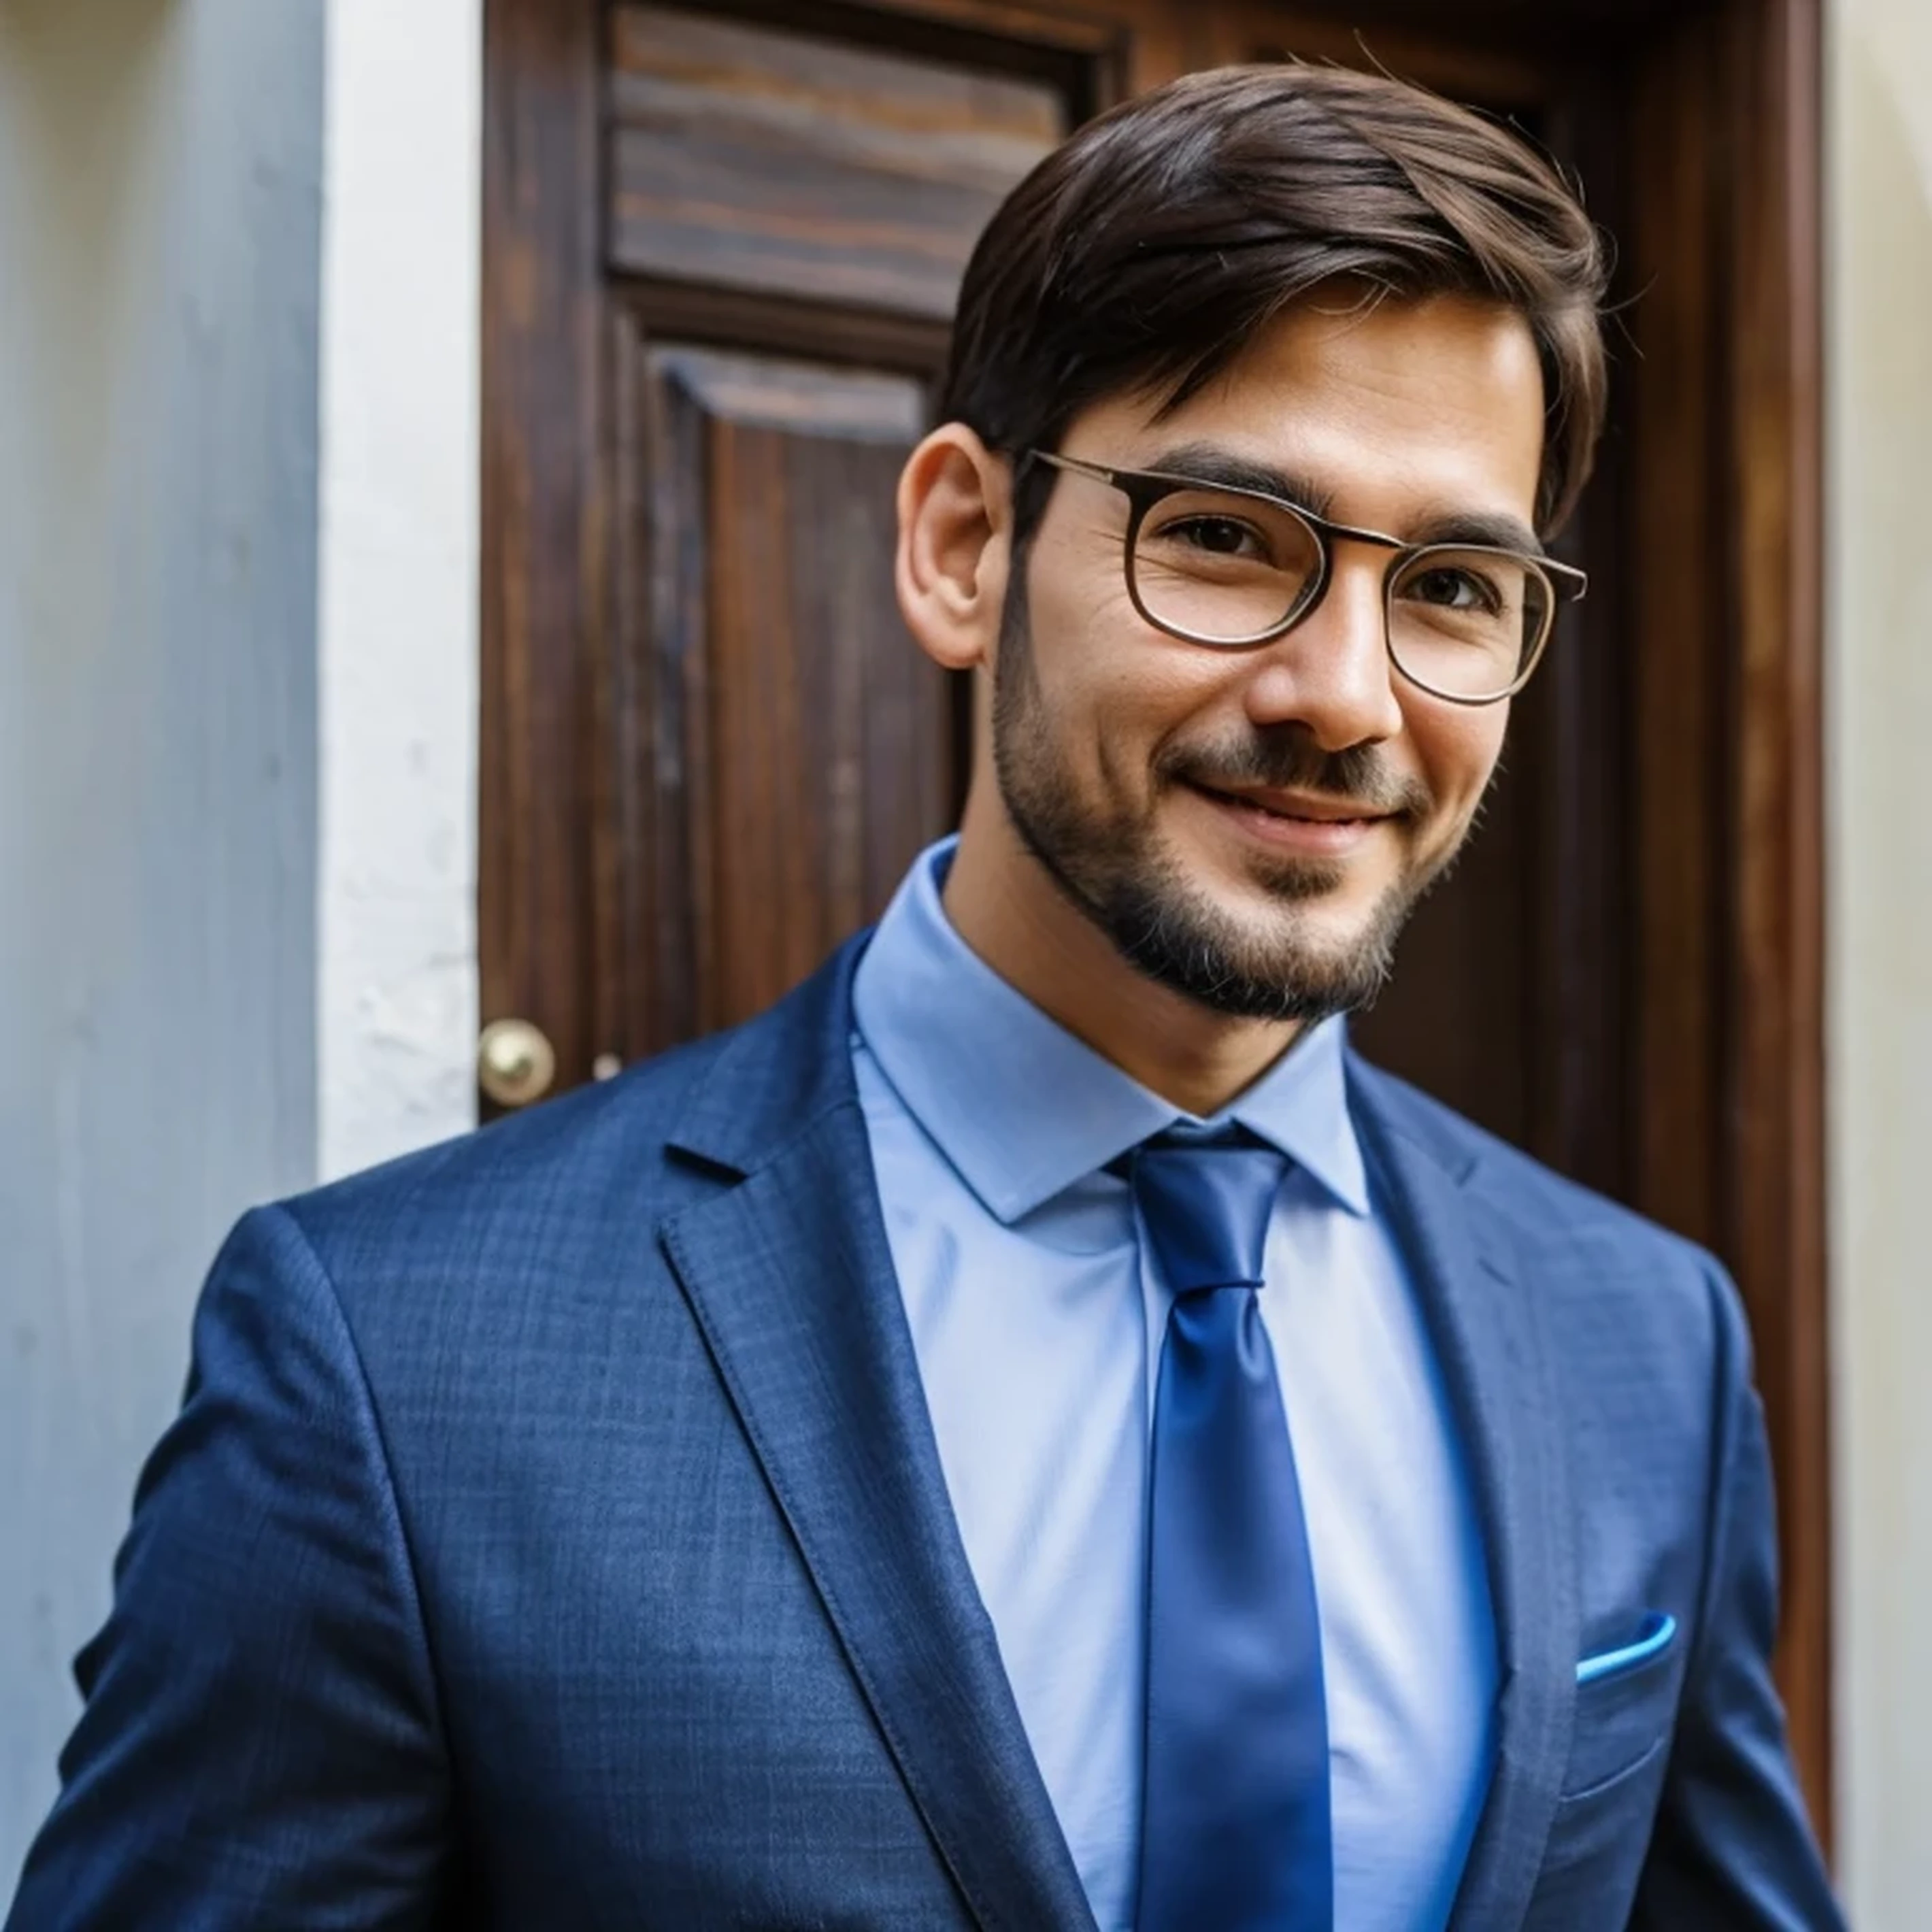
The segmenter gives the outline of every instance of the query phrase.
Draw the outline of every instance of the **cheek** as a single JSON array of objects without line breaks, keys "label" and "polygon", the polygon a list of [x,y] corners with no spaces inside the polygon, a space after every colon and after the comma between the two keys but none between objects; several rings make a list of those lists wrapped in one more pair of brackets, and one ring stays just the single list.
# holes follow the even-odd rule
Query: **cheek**
[{"label": "cheek", "polygon": [[1031,648],[1036,686],[1067,758],[1094,765],[1114,781],[1145,768],[1148,757],[1161,741],[1194,715],[1202,701],[1203,674],[1210,666],[1147,625],[1134,609],[1116,573],[1088,577],[1058,574],[1050,586],[1036,578],[1030,587]]},{"label": "cheek", "polygon": [[1484,792],[1502,752],[1508,721],[1506,705],[1468,710],[1432,704],[1411,709],[1408,717],[1409,734],[1421,763],[1424,777],[1444,818],[1460,822],[1473,811]]}]

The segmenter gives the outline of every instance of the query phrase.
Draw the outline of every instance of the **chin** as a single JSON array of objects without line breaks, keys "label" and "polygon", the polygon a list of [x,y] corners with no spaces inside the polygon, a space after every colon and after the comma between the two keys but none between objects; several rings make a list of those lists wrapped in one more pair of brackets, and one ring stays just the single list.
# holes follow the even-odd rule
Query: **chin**
[{"label": "chin", "polygon": [[1300,921],[1286,934],[1279,925],[1249,928],[1250,945],[1240,950],[1260,974],[1300,988],[1312,998],[1318,997],[1322,988],[1360,987],[1365,961],[1378,962],[1368,969],[1378,983],[1390,951],[1390,934],[1372,921],[1351,920],[1344,926]]},{"label": "chin", "polygon": [[1264,880],[1245,880],[1240,887],[1211,893],[1224,920],[1262,946],[1280,943],[1284,933],[1292,932],[1298,949],[1322,957],[1342,958],[1370,941],[1384,921],[1389,904],[1399,898],[1406,900],[1400,878],[1378,874],[1372,879],[1336,879],[1334,870],[1304,867],[1294,875],[1275,874]]}]

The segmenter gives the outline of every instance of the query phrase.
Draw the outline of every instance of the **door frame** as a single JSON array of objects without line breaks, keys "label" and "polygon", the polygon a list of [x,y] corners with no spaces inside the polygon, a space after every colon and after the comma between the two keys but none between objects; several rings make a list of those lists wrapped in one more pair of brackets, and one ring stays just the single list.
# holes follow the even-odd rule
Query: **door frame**
[{"label": "door frame", "polygon": [[1632,430],[1632,526],[1644,556],[1630,633],[1641,641],[1632,799],[1636,832],[1633,1198],[1640,1208],[1714,1248],[1733,1270],[1748,1312],[1776,1470],[1783,1589],[1779,1678],[1814,1822],[1828,1846],[1832,1835],[1832,1522],[1825,1100],[1821,14],[1821,0],[1732,0],[1662,29],[1639,72],[1634,245],[1652,280],[1630,326],[1646,366]]},{"label": "door frame", "polygon": [[[1609,962],[1537,989],[1557,1004],[1546,1108],[1556,1146],[1610,1133],[1631,1204],[1718,1251],[1734,1271],[1749,1314],[1777,1474],[1784,1590],[1778,1676],[1812,1816],[1828,1845],[1832,1830],[1831,1517],[1824,1081],[1820,0],[1706,0],[1651,16],[1575,0],[1535,10],[1474,0],[1452,71],[1430,72],[1428,7],[1371,8],[1370,53],[1448,92],[1556,70],[1569,77],[1546,107],[1601,200],[1619,211],[1624,396],[1605,457],[1616,478],[1594,508],[1645,561],[1633,583],[1594,586],[1583,649],[1631,652],[1620,752],[1600,775],[1622,830],[1618,904],[1605,905],[1588,826],[1556,824],[1562,880],[1544,915],[1551,955]],[[551,1036],[567,1082],[586,1078],[604,1043],[595,988],[613,982],[620,947],[603,840],[616,776],[595,728],[610,668],[610,552],[597,479],[609,458],[601,250],[602,0],[487,0],[485,22],[479,958],[482,1018],[530,1017]],[[1096,103],[1130,84],[1127,52],[1076,8],[999,0],[1000,31],[1095,74]],[[958,50],[990,0],[712,0],[710,8],[801,26],[881,11],[915,16],[935,48]],[[1565,755],[1600,759],[1604,734],[1587,679],[1577,684],[1558,734]],[[1330,55],[1336,29],[1298,22],[1295,8],[1230,0],[1287,44]],[[1564,1060],[1622,1070],[1612,1106],[1592,1109]]]}]

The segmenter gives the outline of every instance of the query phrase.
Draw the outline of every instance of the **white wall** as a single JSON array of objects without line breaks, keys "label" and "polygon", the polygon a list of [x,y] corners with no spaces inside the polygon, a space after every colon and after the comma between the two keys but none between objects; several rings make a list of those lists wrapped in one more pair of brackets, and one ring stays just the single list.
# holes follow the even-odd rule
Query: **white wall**
[{"label": "white wall", "polygon": [[474,1124],[477,1003],[475,922],[482,0],[332,0],[329,8],[322,442],[319,1153],[324,1175],[346,1172]]},{"label": "white wall", "polygon": [[100,1619],[140,1462],[178,1400],[193,1297],[224,1228],[244,1208],[472,1124],[482,0],[0,0],[0,1901],[54,1787],[56,1753],[76,1709],[68,1660]]},{"label": "white wall", "polygon": [[1831,565],[1828,765],[1836,1456],[1840,1861],[1854,1923],[1867,1932],[1914,1932],[1932,1922],[1932,5],[1925,0],[1833,0],[1827,82]]},{"label": "white wall", "polygon": [[68,1666],[100,1618],[140,1461],[179,1399],[192,1299],[220,1232],[244,1204],[308,1182],[314,1162],[315,442],[322,0],[0,0],[0,1901],[55,1786],[55,1754],[77,1707]]}]

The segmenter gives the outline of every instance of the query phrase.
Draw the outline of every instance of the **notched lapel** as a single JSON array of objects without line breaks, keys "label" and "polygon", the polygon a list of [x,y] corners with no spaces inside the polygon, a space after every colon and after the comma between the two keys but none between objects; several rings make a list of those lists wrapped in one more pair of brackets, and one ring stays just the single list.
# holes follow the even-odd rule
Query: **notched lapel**
[{"label": "notched lapel", "polygon": [[952,1512],[877,1200],[863,1118],[854,1096],[834,1100],[800,1131],[796,1113],[786,1124],[790,1136],[743,1178],[673,1217],[661,1238],[745,1428],[901,1773],[970,1908],[982,1927],[1033,1932],[1093,1926],[1083,1891],[1033,1756]]},{"label": "notched lapel", "polygon": [[1512,1229],[1482,1190],[1479,1167],[1403,1130],[1380,1091],[1381,1078],[1359,1068],[1352,1092],[1365,1148],[1412,1270],[1460,1430],[1477,1499],[1497,1628],[1500,1667],[1496,1770],[1456,1901],[1454,1932],[1509,1932],[1523,1922],[1542,1863],[1570,1742],[1579,1620],[1566,1443],[1542,1304],[1534,1282],[1520,1275]]}]

